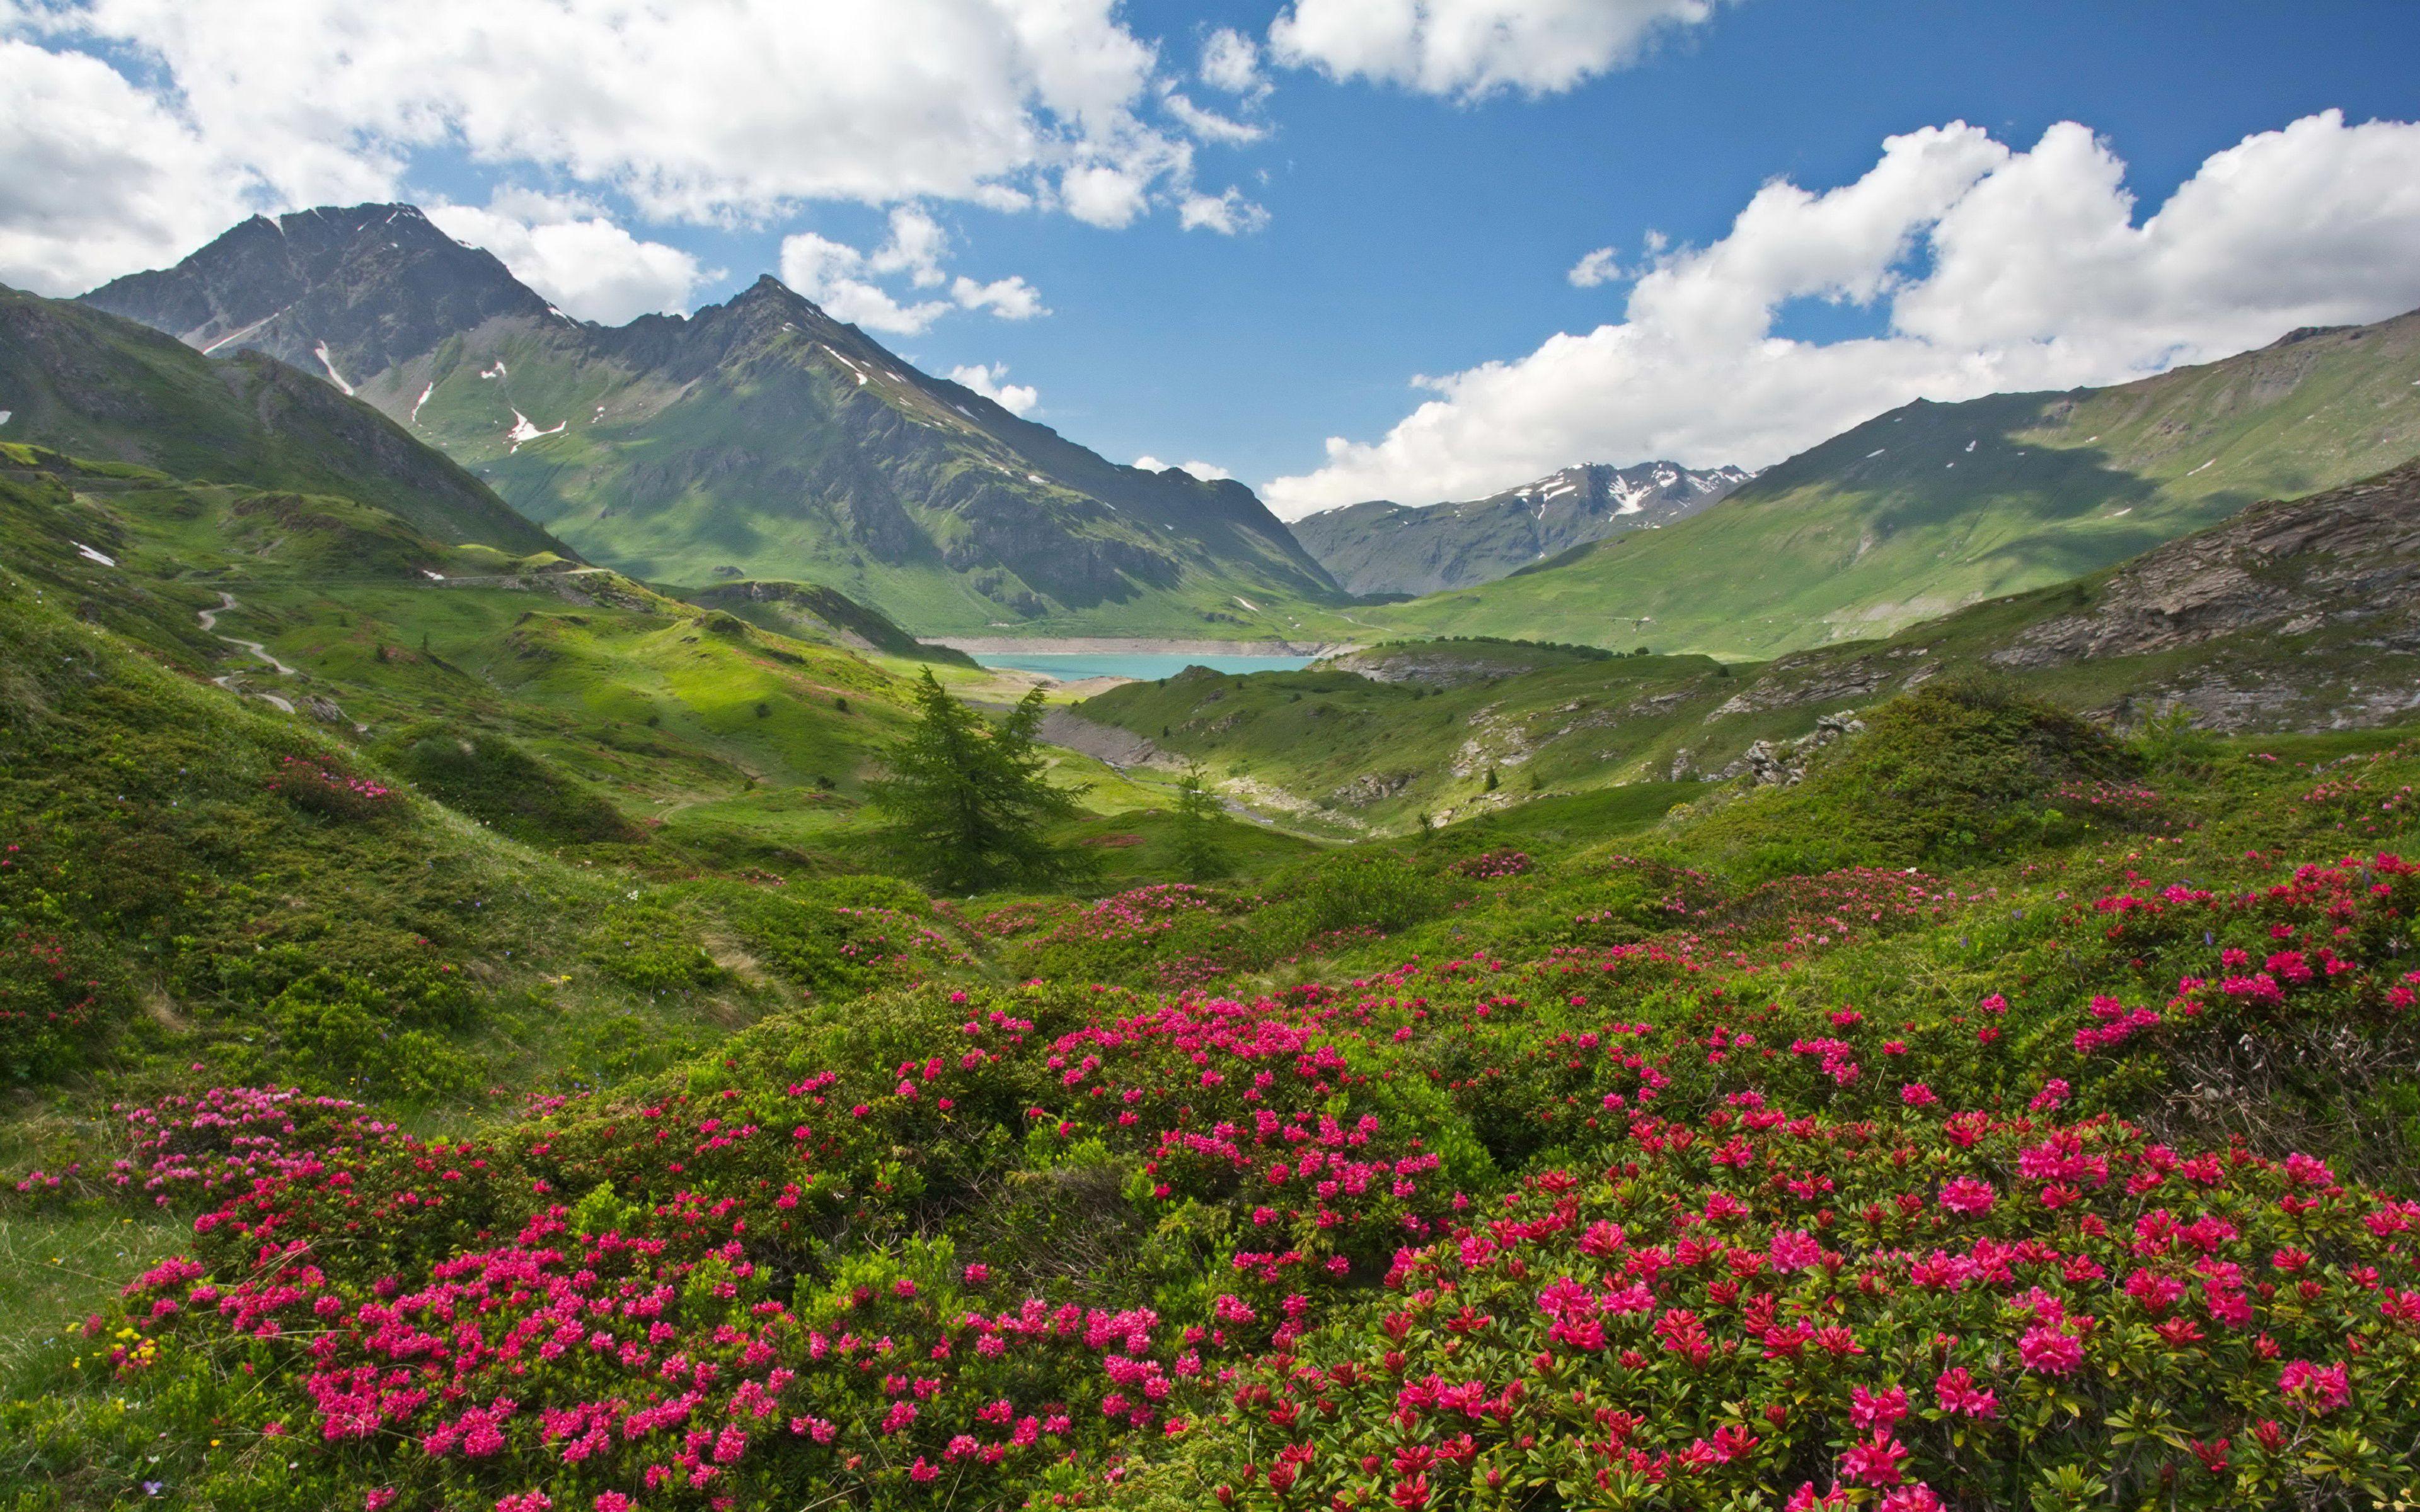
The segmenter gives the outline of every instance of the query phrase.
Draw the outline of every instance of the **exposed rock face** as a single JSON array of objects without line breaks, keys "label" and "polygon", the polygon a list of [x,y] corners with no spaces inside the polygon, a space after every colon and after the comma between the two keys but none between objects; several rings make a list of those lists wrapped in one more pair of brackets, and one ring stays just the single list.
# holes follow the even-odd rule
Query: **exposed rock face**
[{"label": "exposed rock face", "polygon": [[1323,669],[1352,672],[1377,683],[1416,685],[1436,687],[1457,687],[1531,671],[1536,663],[1525,647],[1490,648],[1484,644],[1429,642],[1355,651],[1322,661]]},{"label": "exposed rock face", "polygon": [[1148,764],[1174,764],[1152,741],[1117,727],[1084,718],[1062,706],[1048,708],[1037,732],[1043,741],[1088,755],[1120,770]]},{"label": "exposed rock face", "polygon": [[2381,651],[2420,652],[2420,622],[2414,622],[2412,589],[2420,580],[2420,463],[2412,463],[2365,482],[2302,499],[2256,504],[2219,527],[2164,546],[2115,570],[2086,609],[2036,623],[1990,660],[2006,666],[2034,668],[2103,657],[2135,656],[2196,645],[2257,628],[2288,637],[2355,628],[2362,642]]},{"label": "exposed rock face", "polygon": [[[1760,739],[1752,743],[1741,758],[1729,765],[1709,780],[1748,776],[1754,786],[1795,786],[1805,778],[1812,753],[1866,730],[1863,720],[1845,715],[1819,716],[1815,731],[1794,740],[1779,742]],[[1675,779],[1680,779],[1676,764]]]},{"label": "exposed rock face", "polygon": [[351,384],[428,351],[447,337],[501,316],[546,318],[551,308],[490,254],[454,241],[410,204],[321,208],[245,221],[175,268],[127,275],[85,295],[85,302],[169,332],[206,352],[239,347],[268,353],[292,365]]},{"label": "exposed rock face", "polygon": [[1652,528],[1685,517],[1723,499],[1751,477],[1735,466],[1696,471],[1662,461],[1626,468],[1598,465],[1574,467],[1479,501],[1416,507],[1373,501],[1315,515],[1294,523],[1295,535],[1348,592],[1361,594],[1430,593],[1487,582],[1582,545],[1631,530]]},{"label": "exposed rock face", "polygon": [[1417,774],[1405,771],[1363,774],[1331,794],[1332,800],[1352,807],[1364,807],[1396,797],[1408,788]]}]

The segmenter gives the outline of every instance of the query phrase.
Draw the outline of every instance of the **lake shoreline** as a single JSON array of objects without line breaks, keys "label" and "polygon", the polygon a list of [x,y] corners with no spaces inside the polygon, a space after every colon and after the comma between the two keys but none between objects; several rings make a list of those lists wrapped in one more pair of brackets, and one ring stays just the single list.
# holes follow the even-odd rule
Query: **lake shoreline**
[{"label": "lake shoreline", "polygon": [[1181,640],[1138,638],[922,636],[919,640],[975,656],[1047,655],[1298,656],[1317,659],[1364,649],[1357,643],[1318,640]]}]

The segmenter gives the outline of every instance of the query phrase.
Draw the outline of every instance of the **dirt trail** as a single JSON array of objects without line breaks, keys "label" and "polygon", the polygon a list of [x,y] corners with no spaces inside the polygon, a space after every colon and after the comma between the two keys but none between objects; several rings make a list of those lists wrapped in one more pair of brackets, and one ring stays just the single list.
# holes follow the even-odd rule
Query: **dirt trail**
[{"label": "dirt trail", "polygon": [[[200,627],[219,639],[242,649],[280,675],[299,675],[298,670],[282,662],[259,641],[224,634],[217,630],[218,616],[240,607],[234,594],[222,590],[220,606],[196,611]],[[252,694],[289,716],[298,713],[295,704],[285,696],[253,689]],[[240,694],[246,690],[235,687],[240,673],[229,673],[209,680],[216,686]],[[354,730],[366,733],[366,726],[354,721]]]}]

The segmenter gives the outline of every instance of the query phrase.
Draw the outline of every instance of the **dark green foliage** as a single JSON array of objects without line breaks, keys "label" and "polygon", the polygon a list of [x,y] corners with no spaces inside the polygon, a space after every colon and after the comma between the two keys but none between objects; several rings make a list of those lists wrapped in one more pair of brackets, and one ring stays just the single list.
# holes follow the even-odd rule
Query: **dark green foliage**
[{"label": "dark green foliage", "polygon": [[1444,911],[1456,888],[1398,851],[1373,847],[1336,852],[1284,870],[1272,878],[1268,892],[1273,903],[1257,924],[1271,939],[1304,943],[1346,929],[1389,934]]},{"label": "dark green foliage", "polygon": [[1944,680],[1869,713],[1868,733],[1829,752],[1818,752],[1803,783],[1786,790],[1753,793],[1695,829],[1692,855],[1726,864],[1745,880],[1823,872],[1846,866],[1936,864],[1995,855],[2011,845],[2073,838],[2093,785],[2133,776],[2140,762],[2105,731],[2058,708],[1984,681]]},{"label": "dark green foliage", "polygon": [[1034,746],[1044,709],[1042,693],[1036,688],[996,728],[987,728],[980,717],[942,688],[927,669],[915,691],[919,724],[887,754],[887,777],[866,784],[869,801],[883,824],[882,840],[911,872],[947,891],[967,892],[1063,878],[1078,868],[1081,858],[1050,841],[1046,825],[1077,812],[1074,795],[1047,782],[1047,762]]},{"label": "dark green foliage", "polygon": [[699,942],[695,924],[661,905],[651,902],[634,902],[612,907],[588,936],[583,954],[614,980],[640,991],[655,994],[685,991],[717,984],[726,975]]},{"label": "dark green foliage", "polygon": [[505,737],[490,733],[462,734],[433,724],[412,725],[382,744],[380,748],[396,770],[447,805],[519,840],[533,843],[581,843],[628,841],[637,833],[608,802],[581,790],[564,772]]},{"label": "dark green foliage", "polygon": [[1187,765],[1177,783],[1174,844],[1176,863],[1185,881],[1202,883],[1228,874],[1233,869],[1233,858],[1219,833],[1228,823],[1214,794],[1208,788],[1203,767],[1198,761]]}]

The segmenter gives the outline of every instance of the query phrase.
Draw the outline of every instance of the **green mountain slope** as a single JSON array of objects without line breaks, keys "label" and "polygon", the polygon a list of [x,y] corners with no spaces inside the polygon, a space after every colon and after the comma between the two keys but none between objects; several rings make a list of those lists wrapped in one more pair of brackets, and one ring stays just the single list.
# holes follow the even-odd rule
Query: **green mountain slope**
[{"label": "green mountain slope", "polygon": [[1403,634],[1487,634],[1751,657],[1888,633],[1964,604],[2075,578],[2215,522],[2257,499],[2299,495],[2361,478],[2420,453],[2420,314],[2371,326],[2296,333],[2265,349],[2109,389],[1995,396],[1952,405],[1919,402],[1882,416],[1771,469],[1709,511],[1668,528],[1605,542],[1491,584],[1360,614]]},{"label": "green mountain slope", "polygon": [[89,308],[0,288],[0,393],[10,414],[0,439],[46,446],[82,457],[135,463],[178,478],[200,478],[259,488],[341,495],[391,512],[442,543],[483,543],[511,553],[571,553],[559,542],[515,512],[482,483],[377,410],[269,356],[243,350],[219,363],[139,324]]},{"label": "green mountain slope", "polygon": [[1454,821],[1517,810],[1537,799],[1597,794],[1661,812],[1709,777],[1752,775],[1781,782],[1843,730],[1842,717],[1939,680],[1989,680],[2094,717],[2131,725],[2171,710],[2207,730],[2281,732],[2378,727],[2412,718],[2420,706],[2420,618],[2409,588],[2420,576],[2420,461],[2343,487],[2244,508],[2219,524],[2086,578],[1976,605],[1877,640],[1796,651],[1761,664],[1719,664],[1700,656],[1624,656],[1523,642],[1446,640],[1378,646],[1295,672],[1230,676],[1197,669],[1161,683],[1124,686],[1076,705],[1071,716],[1143,739],[1148,760],[1201,760],[1229,796],[1307,827],[1341,834],[1407,832],[1420,816]]},{"label": "green mountain slope", "polygon": [[1335,596],[1328,578],[1244,486],[1119,467],[954,383],[926,376],[768,277],[724,304],[606,330],[553,313],[485,255],[456,246],[408,207],[375,206],[284,217],[274,238],[249,222],[171,270],[116,282],[85,298],[206,345],[299,353],[490,483],[503,497],[592,558],[650,580],[702,586],[742,578],[828,583],[922,634],[1044,633],[1278,638],[1338,628],[1311,607]]}]

